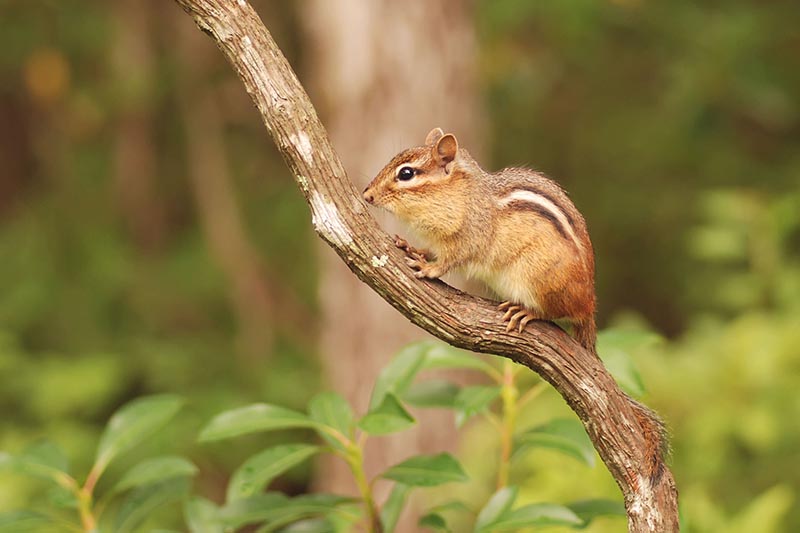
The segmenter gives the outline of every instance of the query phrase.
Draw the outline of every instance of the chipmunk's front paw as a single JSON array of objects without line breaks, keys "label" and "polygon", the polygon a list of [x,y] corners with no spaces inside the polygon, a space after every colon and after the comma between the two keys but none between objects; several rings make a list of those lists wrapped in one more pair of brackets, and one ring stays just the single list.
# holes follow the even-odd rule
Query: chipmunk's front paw
[{"label": "chipmunk's front paw", "polygon": [[407,256],[404,260],[408,266],[415,270],[414,277],[421,278],[436,279],[444,275],[445,271],[438,263],[431,260],[432,254],[428,251],[415,248],[409,244],[406,240],[396,234],[395,239],[395,245],[406,252]]},{"label": "chipmunk's front paw", "polygon": [[395,235],[395,245],[402,250],[406,252],[407,256],[412,259],[424,262],[426,262],[430,254],[426,250],[422,250],[415,248],[409,244],[406,240],[398,235]]},{"label": "chipmunk's front paw", "polygon": [[422,279],[426,278],[431,279],[436,279],[442,276],[444,272],[438,264],[434,262],[429,262],[423,257],[407,257],[405,260],[408,266],[415,270],[414,275],[418,278]]}]

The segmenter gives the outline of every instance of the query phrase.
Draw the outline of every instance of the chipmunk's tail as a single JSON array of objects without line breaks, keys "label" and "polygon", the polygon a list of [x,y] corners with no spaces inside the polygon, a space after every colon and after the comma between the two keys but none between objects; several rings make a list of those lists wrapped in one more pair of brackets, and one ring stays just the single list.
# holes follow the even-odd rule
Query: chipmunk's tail
[{"label": "chipmunk's tail", "polygon": [[583,347],[596,354],[596,349],[595,347],[597,334],[596,331],[596,325],[593,317],[588,317],[590,318],[578,321],[573,323],[574,333],[576,339]]},{"label": "chipmunk's tail", "polygon": [[665,461],[670,452],[669,437],[668,431],[665,424],[656,413],[643,404],[626,395],[632,407],[638,422],[642,429],[644,438],[648,446],[647,457],[647,473],[652,485],[654,485],[658,483],[665,469]]},{"label": "chipmunk's tail", "polygon": [[[670,449],[669,445],[668,432],[664,423],[651,409],[626,394],[626,398],[630,403],[637,420],[642,430],[645,441],[648,445],[646,470],[652,484],[657,484],[665,468],[665,459],[669,454]],[[594,319],[591,317],[584,320],[573,322],[574,334],[577,341],[586,349],[597,355],[596,348],[596,327]]]}]

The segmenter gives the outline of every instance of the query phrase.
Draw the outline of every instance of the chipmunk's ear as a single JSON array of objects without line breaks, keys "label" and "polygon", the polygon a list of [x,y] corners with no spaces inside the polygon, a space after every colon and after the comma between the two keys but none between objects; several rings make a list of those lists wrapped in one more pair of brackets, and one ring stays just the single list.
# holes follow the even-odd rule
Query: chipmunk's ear
[{"label": "chipmunk's ear", "polygon": [[429,146],[433,146],[444,134],[443,130],[437,127],[431,130],[428,134],[425,140],[425,145]]},{"label": "chipmunk's ear", "polygon": [[437,140],[433,150],[433,154],[434,158],[440,166],[445,167],[455,159],[458,151],[458,142],[456,138],[453,134],[447,134],[442,136]]}]

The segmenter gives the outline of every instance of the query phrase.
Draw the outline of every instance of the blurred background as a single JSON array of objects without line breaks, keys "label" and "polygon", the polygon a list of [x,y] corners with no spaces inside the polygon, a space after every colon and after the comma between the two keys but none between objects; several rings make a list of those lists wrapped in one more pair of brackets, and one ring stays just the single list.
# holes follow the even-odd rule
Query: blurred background
[{"label": "blurred background", "polygon": [[[717,2],[629,0],[494,0],[423,2],[348,0],[251,1],[308,89],[354,182],[361,187],[400,149],[417,144],[436,125],[455,133],[487,169],[526,164],[553,176],[565,187],[588,221],[597,256],[598,324],[653,330],[665,339],[635,357],[648,392],[643,400],[663,414],[673,433],[673,462],[687,531],[800,531],[800,13],[794,0]],[[229,473],[249,454],[282,435],[257,436],[216,447],[194,443],[197,427],[222,410],[261,400],[301,409],[313,394],[329,387],[364,409],[376,373],[402,345],[424,336],[353,277],[313,234],[305,204],[238,80],[213,44],[176,5],[162,0],[0,0],[0,449],[15,451],[45,435],[69,451],[76,472],[88,469],[103,425],[114,409],[138,395],[173,391],[189,398],[189,407],[160,439],[191,457],[201,468],[195,491],[219,500]],[[478,423],[456,434],[450,415],[433,413],[416,433],[383,440],[369,455],[375,466],[397,462],[414,450],[454,449],[490,493],[491,477],[482,461],[496,436]],[[579,496],[620,498],[602,464],[591,470],[545,452],[532,459],[521,493],[531,501]],[[293,494],[314,490],[350,490],[339,464],[301,468],[279,481],[279,488]],[[39,496],[37,484],[1,477],[0,510],[14,509]],[[532,421],[568,411],[551,390],[533,407]],[[607,519],[591,527],[595,532],[624,530],[624,520]],[[383,218],[387,231],[403,231]]]}]

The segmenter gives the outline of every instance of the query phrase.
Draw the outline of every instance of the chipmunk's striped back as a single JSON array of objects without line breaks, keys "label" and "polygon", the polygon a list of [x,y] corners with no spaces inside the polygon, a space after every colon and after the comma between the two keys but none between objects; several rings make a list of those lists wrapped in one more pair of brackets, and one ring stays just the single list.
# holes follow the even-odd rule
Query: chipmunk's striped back
[{"label": "chipmunk's striped back", "polygon": [[578,251],[583,251],[583,245],[577,236],[573,226],[573,222],[563,210],[544,194],[527,189],[512,189],[498,201],[501,208],[526,209],[536,213],[551,222],[560,235],[574,244]]}]

